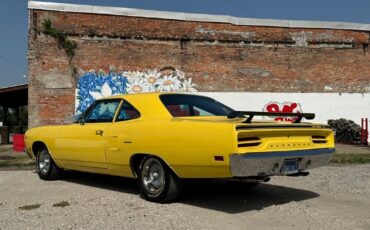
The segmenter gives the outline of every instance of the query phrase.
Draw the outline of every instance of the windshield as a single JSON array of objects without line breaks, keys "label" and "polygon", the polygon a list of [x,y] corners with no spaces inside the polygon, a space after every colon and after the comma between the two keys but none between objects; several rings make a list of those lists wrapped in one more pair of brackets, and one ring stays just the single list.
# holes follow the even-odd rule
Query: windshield
[{"label": "windshield", "polygon": [[170,94],[166,94],[159,96],[162,102],[173,117],[194,116],[226,116],[232,112],[232,109],[213,99],[208,97],[192,95]]}]

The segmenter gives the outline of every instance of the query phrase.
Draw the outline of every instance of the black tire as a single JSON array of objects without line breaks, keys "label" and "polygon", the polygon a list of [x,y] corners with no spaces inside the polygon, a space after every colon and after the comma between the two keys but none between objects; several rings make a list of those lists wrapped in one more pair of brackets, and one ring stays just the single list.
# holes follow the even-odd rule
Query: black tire
[{"label": "black tire", "polygon": [[62,174],[63,170],[58,167],[53,160],[49,152],[46,148],[40,148],[37,154],[36,161],[36,168],[40,179],[47,180],[56,180],[60,178]]},{"label": "black tire", "polygon": [[137,180],[140,191],[141,196],[145,199],[152,202],[163,203],[172,201],[176,199],[180,194],[182,187],[182,182],[163,161],[155,157],[145,157],[142,161],[139,167]]}]

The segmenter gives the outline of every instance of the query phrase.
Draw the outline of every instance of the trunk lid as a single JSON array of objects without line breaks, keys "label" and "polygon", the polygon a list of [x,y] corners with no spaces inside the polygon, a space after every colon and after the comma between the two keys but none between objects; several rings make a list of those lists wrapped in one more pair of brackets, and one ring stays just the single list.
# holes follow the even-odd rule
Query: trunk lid
[{"label": "trunk lid", "polygon": [[223,116],[195,116],[193,117],[179,117],[173,118],[179,121],[206,122],[211,125],[214,124],[222,125],[223,124],[231,126],[235,133],[235,147],[237,153],[244,153],[251,152],[256,153],[260,152],[283,151],[289,151],[311,149],[330,148],[334,148],[334,136],[331,127],[327,125],[304,122],[300,123],[280,122],[264,120],[256,120],[249,123],[242,123],[247,119],[243,118],[236,118],[230,119]]}]

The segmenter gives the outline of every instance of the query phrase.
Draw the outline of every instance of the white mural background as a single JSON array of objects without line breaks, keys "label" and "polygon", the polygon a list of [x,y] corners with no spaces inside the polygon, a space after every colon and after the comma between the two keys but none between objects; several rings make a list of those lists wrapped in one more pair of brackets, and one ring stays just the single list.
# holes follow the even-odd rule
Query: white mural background
[{"label": "white mural background", "polygon": [[261,111],[269,104],[279,102],[281,110],[284,105],[290,105],[283,102],[298,103],[300,112],[315,113],[316,116],[313,122],[327,124],[328,119],[338,119],[343,118],[352,120],[358,124],[361,124],[361,118],[369,118],[370,114],[370,93],[360,94],[362,93],[275,93],[263,92],[259,93],[243,92],[199,92],[199,94],[211,97],[227,105],[236,110]]}]

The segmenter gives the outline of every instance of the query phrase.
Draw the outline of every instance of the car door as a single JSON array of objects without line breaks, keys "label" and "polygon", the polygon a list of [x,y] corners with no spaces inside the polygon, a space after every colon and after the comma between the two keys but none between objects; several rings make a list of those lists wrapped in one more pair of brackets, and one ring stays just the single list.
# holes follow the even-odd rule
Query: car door
[{"label": "car door", "polygon": [[121,99],[107,99],[105,100],[100,100],[95,102],[84,117],[83,121],[78,124],[62,127],[59,137],[56,141],[56,146],[59,152],[57,154],[61,160],[63,160],[65,165],[76,165],[95,168],[107,168],[106,153],[106,147],[107,143],[106,130],[108,126],[112,124],[116,111],[119,106]]},{"label": "car door", "polygon": [[140,150],[137,140],[138,133],[137,128],[140,123],[140,112],[131,105],[126,101],[124,99],[117,114],[115,122],[106,128],[107,142],[107,161],[109,169],[115,174],[125,176],[129,176],[132,174],[130,166],[130,158],[132,153]]}]

